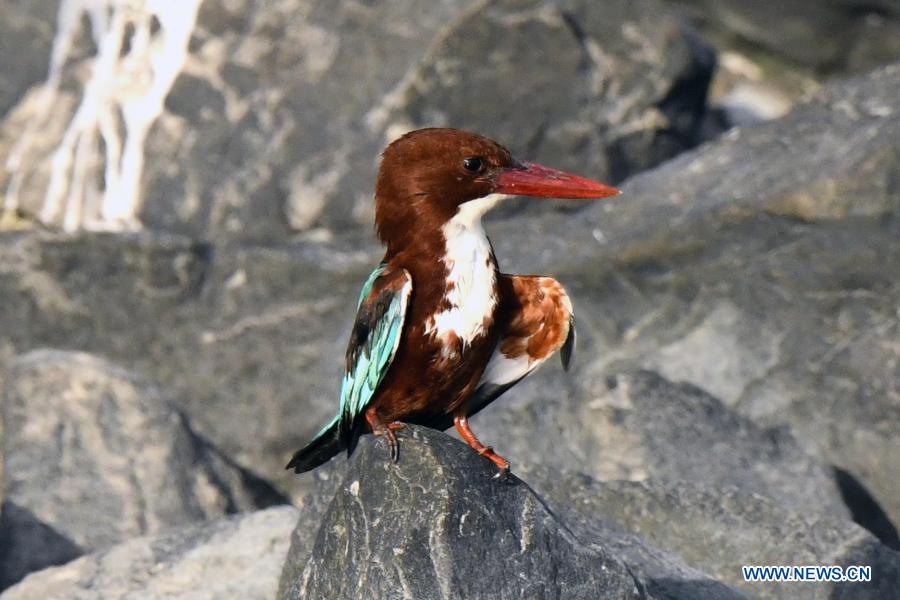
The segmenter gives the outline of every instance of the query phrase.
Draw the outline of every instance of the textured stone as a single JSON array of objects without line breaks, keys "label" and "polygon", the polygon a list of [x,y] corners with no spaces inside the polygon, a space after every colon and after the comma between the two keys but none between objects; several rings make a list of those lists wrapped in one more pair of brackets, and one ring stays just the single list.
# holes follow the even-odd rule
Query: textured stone
[{"label": "textured stone", "polygon": [[[580,349],[572,380],[550,370],[521,385],[515,404],[499,401],[504,408],[489,408],[482,417],[499,432],[490,440],[501,449],[507,445],[500,432],[513,426],[523,412],[532,412],[550,434],[571,429],[573,421],[567,400],[571,395],[585,403],[604,395],[606,376],[625,369],[648,368],[706,389],[745,416],[768,428],[787,425],[809,454],[848,473],[847,486],[873,498],[894,523],[881,540],[895,539],[900,516],[900,445],[900,390],[896,308],[900,302],[896,273],[900,271],[900,177],[900,112],[894,99],[900,95],[900,64],[823,89],[780,121],[740,130],[630,180],[616,201],[588,208],[573,219],[549,214],[541,219],[508,219],[490,226],[501,265],[511,271],[553,273],[568,287],[575,307]],[[583,418],[585,408],[576,405],[574,414]]]},{"label": "textured stone", "polygon": [[[496,136],[518,153],[616,181],[698,143],[714,58],[710,50],[682,23],[667,16],[658,0],[607,2],[603,8],[579,0],[511,2],[405,0],[377,6],[331,0],[254,3],[211,0],[202,3],[187,59],[145,144],[141,218],[147,226],[209,238],[284,239],[295,231],[319,228],[368,231],[376,156],[388,140],[412,127],[444,124],[471,128]],[[61,88],[53,111],[47,111],[37,94],[26,96],[0,128],[0,154],[10,151],[30,122],[41,124],[20,161],[18,195],[25,218],[38,214],[46,193],[53,154],[78,103],[77,85]],[[11,175],[0,161],[0,190],[9,188]],[[74,73],[90,73],[78,59],[70,67]]]},{"label": "textured stone", "polygon": [[[716,230],[763,215],[776,215],[786,219],[818,223],[839,222],[855,217],[889,218],[900,211],[897,176],[900,153],[900,111],[895,100],[900,94],[900,62],[866,75],[849,79],[821,88],[781,119],[750,127],[733,129],[724,136],[628,180],[621,198],[587,206],[575,220],[568,215],[549,214],[540,219],[507,219],[496,224],[498,254],[514,265],[524,259],[534,268],[534,259],[557,259],[566,252],[568,270],[596,268],[612,257],[631,262],[650,261],[665,253],[697,251]],[[547,236],[539,252],[530,252],[521,258],[522,234]]]},{"label": "textured stone", "polygon": [[[361,594],[387,598],[550,598],[645,597],[644,588],[607,549],[606,539],[584,539],[573,534],[526,484],[514,477],[503,483],[492,478],[497,469],[460,442],[432,430],[412,426],[401,432],[401,456],[398,465],[387,464],[384,445],[365,435],[341,480],[330,470],[315,500],[304,506],[296,528],[280,586],[279,598],[355,598]],[[695,571],[704,588],[725,590]],[[327,508],[322,500],[336,490]],[[660,597],[698,597],[687,594]],[[736,597],[710,594],[712,598]]]},{"label": "textured stone", "polygon": [[[733,486],[747,494],[756,494],[771,498],[786,506],[849,518],[833,475],[828,467],[806,454],[787,429],[765,429],[693,386],[674,384],[650,372],[604,376],[606,380],[598,382],[591,373],[580,372],[577,389],[554,399],[536,399],[526,403],[513,392],[506,406],[472,422],[476,432],[516,465],[543,465],[553,468],[578,470],[604,480],[624,479],[673,481],[688,480],[713,489]],[[551,385],[554,379],[542,377],[541,388]]]},{"label": "textured stone", "polygon": [[[714,64],[714,55],[690,30],[666,15],[660,3],[643,1],[590,2],[574,0],[561,2],[507,2],[485,3],[450,27],[418,67],[383,103],[369,114],[370,121],[391,123],[387,130],[432,124],[454,126],[481,132],[502,141],[524,157],[570,170],[589,172],[602,180],[618,181],[697,143],[705,110],[705,96]],[[553,48],[552,63],[547,61],[547,48]]]},{"label": "textured stone", "polygon": [[[600,515],[585,516],[575,510],[567,512],[564,524],[582,543],[601,547],[613,556],[625,563],[631,572],[638,574],[649,597],[671,600],[689,600],[699,598],[707,600],[735,600],[744,597],[741,593],[709,576],[702,571],[688,566],[677,556],[650,545],[638,536],[620,527],[606,526]],[[317,469],[315,473],[316,484],[311,492],[305,495],[301,503],[300,516],[292,533],[290,549],[284,565],[277,598],[286,598],[296,591],[315,545],[323,519],[336,492],[347,483],[345,479],[347,469],[343,461],[335,461]],[[471,451],[456,444],[441,443],[434,452],[437,457],[445,451],[466,453]],[[527,472],[526,481],[534,477],[537,482],[549,480],[552,476],[539,467]],[[424,429],[420,434],[429,439],[441,435]],[[565,486],[573,485],[574,476],[565,475]],[[402,442],[419,445],[419,438],[414,438]],[[555,505],[552,510],[556,516],[563,514]],[[480,472],[484,463],[472,465]],[[564,503],[566,510],[576,508]],[[406,470],[418,469],[421,465],[416,465]],[[447,459],[437,458],[442,464]],[[379,449],[376,444],[376,462]],[[423,458],[413,455],[412,460]],[[431,460],[427,454],[425,460]]]},{"label": "textured stone", "polygon": [[281,489],[297,491],[296,480],[283,467],[303,438],[314,434],[334,411],[344,350],[355,307],[353,299],[377,259],[374,244],[366,246],[355,238],[326,241],[304,240],[288,247],[214,246],[176,236],[145,233],[137,235],[88,234],[72,237],[49,234],[17,233],[0,237],[0,297],[4,298],[4,310],[0,312],[0,334],[18,353],[43,346],[89,352],[108,357],[169,390],[198,432],[239,463],[283,485]]},{"label": "textured stone", "polygon": [[[512,484],[537,490],[539,505],[583,545],[600,548],[623,563],[638,578],[647,594],[656,598],[784,598],[888,598],[900,580],[900,554],[884,546],[862,528],[847,519],[798,506],[792,508],[730,485],[707,487],[702,480],[667,481],[651,477],[641,482],[596,480],[586,475],[544,466],[525,465],[518,472],[525,483],[513,477]],[[418,555],[428,555],[441,538],[415,531],[418,522],[456,532],[458,521],[442,517],[459,513],[453,506],[470,503],[485,494],[502,499],[510,490],[494,490],[493,467],[465,446],[431,430],[413,427],[401,432],[401,458],[398,465],[387,465],[385,447],[367,435],[362,440],[363,455],[355,455],[347,465],[331,463],[318,472],[316,491],[305,497],[280,584],[280,598],[298,597],[316,576],[359,571],[354,558],[364,555],[371,573],[408,582],[418,579],[399,577],[414,541],[429,542]],[[742,580],[741,565],[866,565],[872,568],[871,583],[753,583]],[[315,590],[330,597],[351,597],[354,581],[345,579]],[[491,527],[497,527],[519,512],[491,499]],[[511,597],[531,597],[521,582],[508,585]],[[434,494],[430,483],[435,480],[467,481],[465,489],[443,483]],[[420,597],[415,586],[396,593],[396,597]],[[451,555],[466,540],[448,536]],[[463,531],[475,512],[471,510],[463,523]],[[322,561],[349,561],[324,567]],[[471,558],[458,558],[453,564],[465,564]],[[336,545],[336,558],[329,552]],[[469,572],[483,572],[473,566]]]},{"label": "textured stone", "polygon": [[[881,544],[862,528],[852,522],[823,516],[804,509],[792,510],[769,500],[731,487],[705,488],[689,481],[666,483],[656,480],[641,482],[610,481],[601,483],[579,474],[567,474],[540,468],[525,475],[541,492],[551,508],[570,523],[576,533],[614,538],[625,532],[639,536],[646,544],[674,554],[686,563],[755,598],[843,598],[878,599],[891,597],[900,584],[900,554]],[[744,582],[741,570],[742,565],[864,565],[872,567],[872,581],[864,583],[819,582],[815,583],[780,582]],[[611,550],[643,577],[648,570],[648,560],[625,547]]]},{"label": "textured stone", "polygon": [[58,0],[5,0],[0,6],[0,55],[7,58],[0,63],[0,118],[25,95],[29,88],[46,77],[50,54]]},{"label": "textured stone", "polygon": [[281,564],[288,549],[290,528],[297,517],[297,510],[291,507],[278,507],[177,529],[150,536],[133,539],[103,551],[88,555],[62,566],[49,568],[31,575],[2,594],[3,600],[22,600],[36,598],[51,600],[88,600],[110,598],[139,598],[145,600],[176,598],[208,599],[233,598],[267,600],[272,598],[276,591]]},{"label": "textured stone", "polygon": [[820,74],[829,75],[848,72],[860,72],[900,58],[900,7],[894,0],[826,0],[814,2],[803,0],[758,0],[751,2],[736,0],[667,0],[669,5],[691,18],[717,46],[752,50],[784,62],[791,67],[799,65]]},{"label": "textured stone", "polygon": [[172,404],[172,400],[125,371],[91,355],[53,351],[35,351],[11,361],[3,397],[3,459],[6,476],[6,494],[0,524],[3,535],[0,550],[1,584],[8,585],[34,569],[64,562],[84,552],[104,548],[129,538],[230,513],[285,502],[283,498],[262,480],[240,468],[192,430],[184,416]]},{"label": "textured stone", "polygon": [[[900,119],[892,101],[900,92],[897,66],[824,89],[782,120],[741,130],[627,182],[624,195],[571,214],[518,215],[487,223],[502,268],[510,272],[543,273],[559,277],[574,299],[579,332],[576,371],[567,378],[551,365],[516,387],[515,399],[503,398],[477,418],[476,427],[499,430],[490,441],[505,448],[520,435],[501,433],[521,417],[502,422],[503,414],[529,405],[540,421],[521,438],[567,430],[571,417],[556,399],[573,395],[588,402],[606,393],[606,375],[637,367],[654,369],[670,379],[690,381],[767,427],[791,423],[809,453],[840,466],[864,484],[897,522],[897,446],[888,415],[897,392],[895,334],[897,247],[897,162]],[[45,233],[6,234],[0,240],[0,332],[17,353],[46,346],[89,351],[110,357],[175,392],[198,431],[237,460],[300,497],[312,480],[292,477],[282,469],[291,452],[325,424],[336,409],[341,363],[359,288],[380,255],[371,235],[308,233],[289,244],[263,246],[204,243],[164,234],[58,236]],[[860,392],[847,388],[849,374]]]}]

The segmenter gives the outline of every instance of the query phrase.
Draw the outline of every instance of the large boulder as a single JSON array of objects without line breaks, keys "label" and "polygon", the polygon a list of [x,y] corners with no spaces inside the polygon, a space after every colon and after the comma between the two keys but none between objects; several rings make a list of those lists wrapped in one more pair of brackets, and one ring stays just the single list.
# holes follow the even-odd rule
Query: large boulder
[{"label": "large boulder", "polygon": [[[510,460],[514,467],[540,465],[556,469],[572,469],[605,480],[647,480],[675,482],[685,480],[713,489],[734,487],[746,493],[768,497],[785,506],[846,518],[850,516],[829,466],[807,454],[787,428],[764,428],[694,386],[672,383],[652,372],[604,374],[599,381],[592,370],[586,368],[577,373],[578,383],[567,387],[562,374],[543,374],[520,395],[513,392],[491,411],[472,420],[478,435]],[[532,396],[529,390],[540,390]]]},{"label": "large boulder", "polygon": [[193,431],[184,415],[165,394],[129,373],[98,358],[84,354],[55,351],[35,351],[13,360],[8,367],[2,406],[5,433],[2,448],[6,490],[0,522],[0,586],[9,586],[27,573],[130,538],[231,513],[287,502],[270,485],[240,467]]},{"label": "large boulder", "polygon": [[146,233],[133,235],[90,234],[68,237],[53,233],[22,233],[0,236],[0,294],[4,299],[4,310],[0,311],[0,332],[17,353],[47,346],[105,356],[172,392],[173,399],[186,412],[197,431],[238,462],[295,492],[296,478],[283,469],[292,452],[327,421],[336,409],[342,359],[359,289],[377,259],[375,244],[363,245],[357,239],[300,242],[286,247],[214,246],[177,236]]},{"label": "large boulder", "polygon": [[[460,442],[432,430],[412,426],[400,432],[401,453],[398,465],[388,463],[384,445],[365,435],[346,470],[327,466],[317,494],[308,495],[293,535],[280,586],[279,598],[353,598],[365,593],[384,598],[419,597],[512,598],[629,598],[634,597],[736,599],[741,595],[672,557],[627,534],[597,535],[597,529],[571,529],[526,484],[513,476],[505,482],[493,478],[497,469]],[[642,557],[648,580],[638,581],[613,552],[625,548]]]},{"label": "large boulder", "polygon": [[619,0],[599,4],[581,0],[557,2],[489,2],[469,12],[444,33],[417,68],[368,117],[371,122],[388,124],[387,132],[425,125],[446,125],[481,132],[500,140],[524,157],[579,171],[615,182],[696,144],[700,138],[706,93],[715,62],[713,54],[688,28],[667,14],[661,3]]},{"label": "large boulder", "polygon": [[[696,481],[666,482],[653,479],[641,482],[616,481],[598,482],[581,474],[562,472],[539,467],[522,476],[537,487],[552,510],[583,535],[604,536],[611,539],[628,538],[623,532],[639,536],[646,544],[670,553],[691,567],[698,569],[754,598],[879,599],[892,597],[900,584],[900,554],[882,544],[864,529],[848,520],[824,516],[798,507],[792,509],[734,487],[708,488]],[[862,565],[871,567],[871,582],[749,582],[744,580],[741,567],[755,565],[834,565],[844,567]],[[640,577],[652,573],[656,565],[627,546],[617,548],[619,555]]]},{"label": "large boulder", "polygon": [[[750,127],[731,129],[726,135],[630,179],[623,187],[623,196],[588,206],[577,216],[549,214],[540,219],[510,218],[495,223],[489,230],[497,232],[496,247],[503,263],[520,269],[520,265],[563,268],[570,272],[611,268],[618,262],[628,265],[654,261],[674,252],[690,255],[703,249],[726,227],[739,225],[768,214],[792,221],[852,227],[862,217],[884,221],[900,213],[900,203],[895,180],[900,153],[900,111],[895,100],[900,92],[900,61],[872,73],[831,84],[810,95],[784,118]],[[524,240],[542,237],[540,252],[528,251]]]},{"label": "large boulder", "polygon": [[0,595],[5,600],[22,600],[40,598],[48,600],[112,598],[140,598],[144,600],[160,600],[174,598],[193,598],[199,600],[238,598],[250,600],[270,600],[276,592],[281,565],[289,546],[290,530],[297,517],[297,509],[284,506],[189,526],[127,541],[111,548],[82,557],[65,565],[46,569],[33,574]]},{"label": "large boulder", "polygon": [[[604,395],[606,377],[624,369],[647,368],[703,388],[760,425],[776,428],[787,425],[809,454],[841,469],[842,490],[875,501],[893,522],[882,539],[895,538],[900,516],[900,398],[897,386],[896,306],[900,303],[900,258],[898,168],[900,161],[900,68],[900,64],[823,89],[780,121],[740,130],[630,180],[616,201],[590,207],[575,218],[547,214],[543,219],[512,218],[491,225],[500,262],[511,271],[553,273],[567,286],[573,298],[580,337],[580,361],[571,379],[545,371],[522,386],[514,405],[502,399],[483,416],[499,433],[491,441],[503,448],[502,430],[516,422],[509,410],[532,410],[554,432],[581,428],[586,402]],[[534,252],[534,239],[541,239],[540,252]]]},{"label": "large boulder", "polygon": [[[400,432],[401,454],[399,464],[388,464],[385,445],[366,435],[349,463],[331,463],[318,470],[316,490],[304,498],[282,575],[278,597],[353,597],[359,586],[376,586],[384,597],[458,596],[463,585],[471,585],[464,597],[533,597],[529,583],[543,577],[538,570],[517,578],[516,565],[543,546],[559,551],[559,547],[541,537],[558,528],[587,548],[599,549],[627,566],[650,597],[672,599],[796,598],[887,598],[900,583],[900,556],[850,520],[800,506],[789,507],[732,485],[708,486],[701,476],[674,482],[651,477],[639,482],[619,480],[601,482],[585,474],[539,465],[524,465],[506,484],[492,479],[496,468],[463,444],[435,431],[412,426]],[[872,582],[766,583],[744,581],[742,565],[808,565],[871,566]],[[552,580],[563,586],[569,584],[566,568]],[[556,566],[551,555],[542,569]],[[548,587],[539,597],[555,597]],[[596,588],[594,596],[613,597]],[[472,579],[453,577],[463,571]],[[500,579],[502,593],[492,587]],[[515,546],[510,554],[503,544]]]},{"label": "large boulder", "polygon": [[783,63],[782,68],[803,68],[817,75],[831,75],[848,72],[861,72],[900,59],[900,7],[894,0],[824,0],[813,2],[805,0],[758,0],[751,2],[736,0],[667,0],[668,4],[689,18],[719,47],[765,55],[769,62],[776,61]]},{"label": "large boulder", "polygon": [[[406,0],[375,8],[351,1],[266,2],[208,0],[202,3],[184,65],[143,148],[142,219],[146,225],[210,238],[235,237],[266,242],[317,226],[368,231],[376,157],[387,141],[410,127],[445,124],[475,128],[510,145],[514,151],[617,181],[697,143],[705,110],[705,94],[715,62],[712,52],[684,24],[668,15],[659,0],[606,2],[603,7],[580,0],[545,0],[492,2]],[[17,144],[17,182],[0,162],[0,189],[12,188],[25,215],[39,214],[53,169],[59,172],[64,161],[54,154],[81,97],[76,85],[66,85],[55,92],[52,112],[40,93],[28,94],[0,127],[0,156]],[[65,72],[71,80],[91,72],[77,55]],[[73,168],[91,172],[84,156]],[[133,78],[122,76],[121,86],[135,86]],[[123,141],[106,127],[103,136]]]}]

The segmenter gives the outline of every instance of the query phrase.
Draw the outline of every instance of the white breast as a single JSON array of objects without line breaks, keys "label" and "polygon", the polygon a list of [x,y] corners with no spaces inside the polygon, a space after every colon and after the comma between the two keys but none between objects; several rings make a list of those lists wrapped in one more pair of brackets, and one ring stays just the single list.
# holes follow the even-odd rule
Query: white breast
[{"label": "white breast", "polygon": [[[450,304],[449,308],[432,316],[426,326],[426,332],[445,341],[451,333],[458,337],[466,344],[483,334],[486,318],[492,315],[497,305],[496,274],[489,243],[481,223],[481,216],[503,197],[499,195],[494,195],[463,204],[456,215],[443,228],[446,244],[443,260],[449,271],[447,279],[448,290],[444,298]],[[451,352],[452,348],[445,344],[445,352]]]}]

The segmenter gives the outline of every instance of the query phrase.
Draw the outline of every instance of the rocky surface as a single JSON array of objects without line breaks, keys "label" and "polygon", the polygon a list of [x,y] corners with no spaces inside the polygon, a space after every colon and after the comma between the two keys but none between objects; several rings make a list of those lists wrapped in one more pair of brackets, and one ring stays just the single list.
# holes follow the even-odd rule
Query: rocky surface
[{"label": "rocky surface", "polygon": [[[734,487],[706,488],[694,482],[667,483],[652,479],[643,482],[609,481],[601,483],[580,474],[569,474],[539,468],[522,476],[534,485],[551,508],[577,532],[613,540],[610,551],[628,564],[638,576],[652,576],[658,564],[648,560],[630,536],[637,536],[645,544],[671,553],[692,567],[705,570],[710,576],[754,598],[889,598],[900,585],[900,554],[882,544],[861,527],[849,521],[827,517],[801,507],[790,509],[755,494],[749,494]],[[741,565],[787,565],[867,565],[872,567],[872,581],[865,583],[744,582]]]},{"label": "rocky surface", "polygon": [[[400,2],[375,6],[357,2],[204,0],[184,66],[144,147],[142,232],[61,234],[34,225],[55,154],[96,51],[85,27],[75,39],[51,111],[33,84],[44,77],[58,3],[43,0],[0,5],[0,54],[17,56],[0,67],[0,202],[8,202],[13,168],[21,178],[20,211],[0,214],[0,387],[3,391],[0,533],[0,586],[50,564],[7,592],[18,597],[217,596],[272,597],[292,514],[288,509],[203,525],[209,519],[290,499],[302,505],[282,573],[280,597],[324,592],[355,597],[357,581],[340,570],[354,568],[370,588],[530,596],[536,581],[566,598],[605,588],[655,598],[884,597],[897,588],[900,511],[900,286],[900,63],[817,89],[823,80],[897,58],[897,9],[893,2],[750,3],[647,0],[596,4],[578,0]],[[408,127],[447,123],[495,136],[522,156],[624,184],[621,198],[593,205],[509,202],[487,226],[505,271],[552,274],[565,284],[575,304],[580,347],[571,374],[549,365],[474,419],[474,431],[508,457],[526,482],[493,483],[489,466],[449,437],[416,428],[406,431],[401,465],[384,468],[382,446],[366,437],[357,455],[298,478],[282,469],[289,454],[319,429],[335,410],[342,358],[359,286],[380,256],[369,229],[372,177],[382,145]],[[740,87],[710,115],[706,94],[716,56],[672,10],[689,17],[718,49],[727,75],[791,89],[786,101],[745,121],[782,115],[804,90],[813,89],[783,118],[719,134]],[[871,586],[745,584],[738,566],[769,563],[872,564],[876,578]],[[35,134],[22,162],[8,159],[29,126]],[[85,190],[102,181],[102,164],[81,161],[86,170]],[[140,89],[139,64],[121,92]],[[241,523],[262,523],[244,544]],[[100,157],[113,142],[95,138]]]},{"label": "rocky surface", "polygon": [[734,487],[744,492],[771,498],[785,506],[849,518],[835,479],[827,465],[806,454],[787,428],[764,428],[693,386],[672,383],[651,372],[607,375],[601,383],[589,375],[565,392],[529,401],[512,393],[507,405],[472,421],[481,438],[489,441],[516,466],[544,465],[552,468],[577,470],[604,480],[690,481],[711,489]]},{"label": "rocky surface", "polygon": [[[591,598],[602,597],[631,598],[646,597],[643,585],[596,540],[582,540],[574,535],[523,482],[514,477],[504,483],[493,479],[497,469],[459,442],[432,430],[412,426],[401,434],[401,461],[396,465],[386,463],[385,448],[370,436],[363,439],[333,497],[321,515],[321,525],[314,540],[307,534],[295,535],[282,579],[279,598],[353,598],[365,593],[383,598],[461,597],[470,598]],[[313,527],[318,519],[302,516],[297,529]],[[302,550],[296,546],[312,543]]]},{"label": "rocky surface", "polygon": [[290,530],[297,517],[297,510],[291,507],[278,507],[253,513],[185,527],[151,536],[136,538],[102,551],[85,556],[63,566],[50,568],[30,576],[0,595],[5,600],[23,600],[37,598],[52,600],[83,600],[101,598],[138,598],[149,600],[176,598],[209,599],[231,598],[270,600],[276,592],[281,564],[288,549]]},{"label": "rocky surface", "polygon": [[0,522],[0,587],[8,586],[30,571],[67,561],[78,555],[135,537],[231,513],[285,502],[269,484],[237,466],[191,429],[186,419],[163,393],[107,362],[90,355],[55,351],[35,351],[11,361],[1,407],[5,432],[2,449],[6,492]]},{"label": "rocky surface", "polygon": [[[617,180],[697,144],[705,111],[705,93],[715,61],[711,51],[684,25],[669,16],[657,0],[607,2],[602,9],[582,0],[511,2],[405,0],[374,8],[354,1],[272,2],[257,6],[250,2],[203,1],[186,62],[146,143],[142,219],[147,226],[211,238],[232,237],[266,242],[314,227],[369,229],[375,158],[386,142],[405,130],[421,126],[452,124],[495,136],[534,160],[544,160]],[[21,159],[19,201],[25,216],[38,214],[46,192],[52,156],[77,105],[77,92],[64,87],[49,112],[34,94],[22,101],[0,128],[0,156],[11,149],[29,123],[40,123],[40,130]],[[0,162],[0,190],[10,187],[9,173]],[[90,73],[75,59],[71,71]]]},{"label": "rocky surface", "polygon": [[197,431],[239,463],[280,483],[284,491],[293,491],[296,479],[283,469],[289,457],[304,437],[313,434],[334,410],[343,353],[355,306],[351,300],[377,260],[374,247],[351,241],[305,242],[275,248],[213,246],[177,236],[152,234],[63,236],[22,232],[0,238],[0,294],[6,302],[0,318],[4,339],[18,352],[43,347],[85,351],[109,357],[171,391]]},{"label": "rocky surface", "polygon": [[[477,425],[501,448],[551,432],[581,429],[572,419],[607,409],[585,409],[591,401],[610,402],[605,377],[631,368],[649,368],[703,388],[765,428],[788,424],[812,456],[839,466],[864,485],[897,524],[900,514],[895,419],[897,384],[896,316],[897,294],[897,163],[900,122],[893,99],[900,95],[900,75],[896,66],[822,90],[780,121],[740,130],[629,181],[624,196],[577,213],[497,218],[487,225],[504,270],[553,274],[566,285],[574,299],[580,337],[575,372],[568,377],[549,366],[517,387],[516,400],[503,399],[479,416]],[[359,287],[380,253],[368,234],[307,235],[289,245],[265,246],[210,244],[165,234],[59,236],[24,232],[0,239],[0,290],[6,302],[0,320],[6,341],[19,353],[44,345],[103,354],[175,391],[196,428],[230,456],[300,496],[310,481],[285,474],[282,466],[292,450],[321,427],[334,411],[342,357]],[[556,465],[565,461],[548,443],[536,443]],[[763,433],[756,435],[765,448],[778,446]]]},{"label": "rocky surface", "polygon": [[767,0],[748,2],[737,0],[669,0],[668,4],[690,18],[718,46],[765,54],[769,59],[788,63],[792,66],[800,65],[819,74],[834,74],[844,72],[860,72],[900,58],[900,6],[892,0],[828,0],[817,2],[801,0]]},{"label": "rocky surface", "polygon": [[[616,481],[599,482],[588,476],[540,466],[527,467],[505,484],[492,479],[495,468],[461,443],[434,431],[413,426],[401,433],[401,459],[397,465],[387,465],[385,447],[367,435],[346,468],[331,464],[320,473],[317,491],[305,497],[280,584],[279,598],[319,597],[354,597],[360,589],[378,589],[381,597],[508,597],[531,597],[529,584],[549,581],[540,573],[558,567],[562,570],[548,580],[584,583],[585,597],[617,597],[586,572],[587,581],[567,572],[571,565],[556,565],[557,558],[569,555],[552,540],[557,537],[573,540],[576,547],[616,556],[637,579],[639,590],[653,598],[823,598],[885,598],[900,584],[900,556],[853,522],[800,507],[791,508],[732,486],[706,487],[700,482],[665,482],[652,477],[642,482]],[[865,584],[744,583],[739,566],[759,564],[871,565],[873,582]],[[516,566],[550,548],[537,569],[520,572]],[[543,588],[536,596],[557,598],[556,588]],[[567,590],[558,597],[579,597],[577,590]],[[345,577],[350,572],[361,574],[359,580]]]},{"label": "rocky surface", "polygon": [[[8,58],[0,63],[0,120],[22,98],[30,87],[42,81],[46,74],[54,31],[55,20],[58,4],[58,0],[9,0],[0,4],[0,55]],[[15,56],[15,60],[8,59]]]},{"label": "rocky surface", "polygon": [[[850,474],[847,484],[881,504],[894,525],[900,522],[898,440],[900,393],[897,311],[900,293],[895,275],[900,269],[900,196],[897,177],[900,152],[900,113],[894,99],[900,94],[900,64],[823,90],[782,120],[739,131],[629,181],[621,201],[592,207],[573,220],[549,215],[539,220],[511,219],[491,226],[501,265],[511,271],[552,272],[571,290],[579,328],[579,364],[572,381],[551,370],[524,384],[515,402],[484,413],[485,427],[497,431],[489,439],[502,449],[509,440],[522,439],[515,424],[535,413],[551,434],[582,428],[587,403],[600,397],[599,406],[614,414],[616,401],[603,398],[607,375],[624,369],[651,368],[674,380],[688,381],[716,395],[728,406],[765,427],[789,426],[809,454]],[[533,239],[545,240],[539,252],[529,251]],[[528,446],[550,447],[538,437]],[[543,456],[554,457],[556,445]]]},{"label": "rocky surface", "polygon": [[612,201],[597,203],[580,212],[580,219],[570,219],[565,215],[547,215],[542,219],[506,219],[496,225],[498,254],[506,248],[505,263],[523,262],[514,251],[521,250],[520,238],[507,232],[548,233],[567,231],[566,237],[552,236],[539,252],[531,252],[527,260],[558,258],[560,248],[568,248],[569,269],[576,271],[614,259],[633,262],[704,247],[717,231],[761,215],[773,215],[797,221],[827,224],[853,223],[853,217],[870,217],[883,220],[895,216],[900,208],[896,181],[900,111],[895,100],[900,92],[900,62],[868,74],[837,82],[810,95],[784,118],[751,127],[733,129],[721,138],[633,178],[623,186],[625,195]]}]

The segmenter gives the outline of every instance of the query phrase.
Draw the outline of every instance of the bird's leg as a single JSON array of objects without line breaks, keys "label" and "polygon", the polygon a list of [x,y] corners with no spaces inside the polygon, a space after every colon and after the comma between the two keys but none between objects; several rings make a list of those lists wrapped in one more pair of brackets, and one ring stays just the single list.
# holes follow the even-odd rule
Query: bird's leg
[{"label": "bird's leg", "polygon": [[454,425],[461,436],[479,455],[489,459],[499,468],[499,472],[495,476],[495,478],[506,478],[510,472],[510,463],[503,457],[495,453],[492,447],[483,445],[475,435],[469,426],[467,416],[460,414],[454,417]]},{"label": "bird's leg", "polygon": [[390,460],[395,463],[399,460],[399,442],[394,432],[406,426],[401,422],[397,421],[386,424],[379,417],[374,407],[371,407],[365,411],[365,418],[373,434],[377,437],[384,437],[388,445],[390,452]]}]

